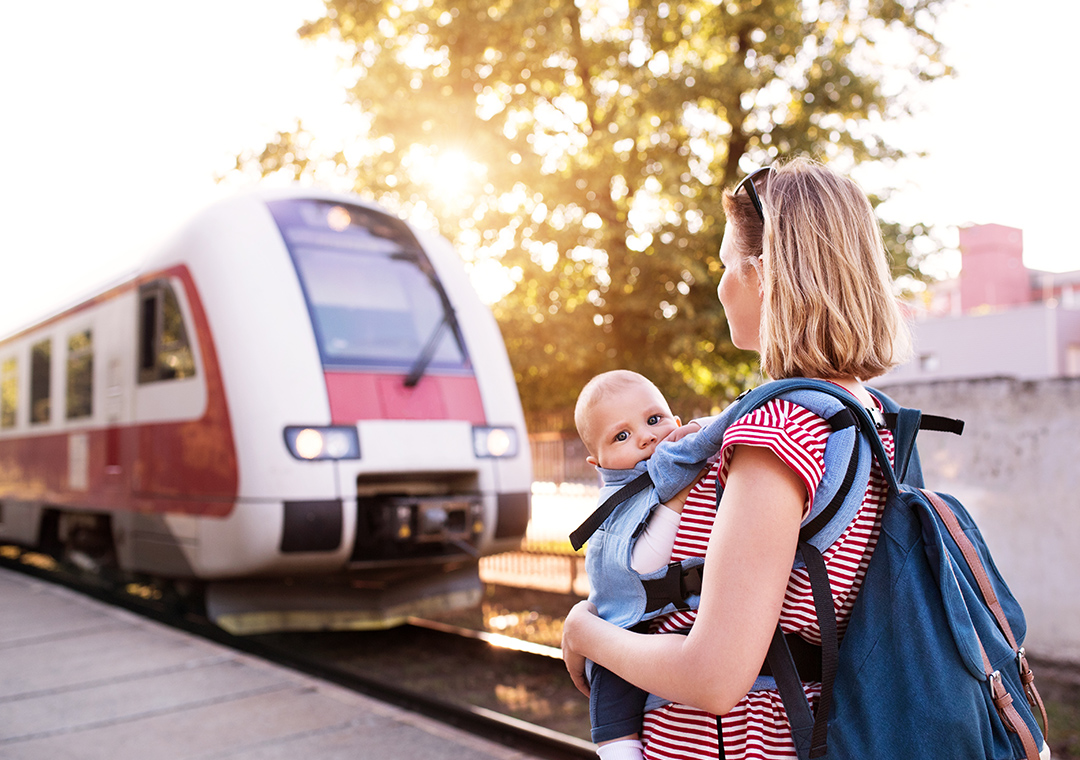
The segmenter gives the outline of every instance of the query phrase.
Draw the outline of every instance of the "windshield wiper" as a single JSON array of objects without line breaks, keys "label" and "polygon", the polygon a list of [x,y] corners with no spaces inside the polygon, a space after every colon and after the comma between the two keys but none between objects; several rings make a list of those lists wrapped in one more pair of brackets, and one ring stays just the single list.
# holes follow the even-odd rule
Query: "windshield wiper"
[{"label": "windshield wiper", "polygon": [[433,358],[442,335],[450,324],[452,319],[452,311],[447,311],[430,335],[423,348],[404,380],[404,385],[409,388],[416,386]]},{"label": "windshield wiper", "polygon": [[467,355],[461,329],[453,307],[444,288],[427,260],[413,252],[403,251],[390,256],[399,259],[413,261],[425,275],[438,295],[443,308],[443,316],[426,341],[421,351],[404,380],[405,387],[415,387],[426,371],[435,354],[436,350],[444,332],[449,328],[453,334],[464,357]]}]

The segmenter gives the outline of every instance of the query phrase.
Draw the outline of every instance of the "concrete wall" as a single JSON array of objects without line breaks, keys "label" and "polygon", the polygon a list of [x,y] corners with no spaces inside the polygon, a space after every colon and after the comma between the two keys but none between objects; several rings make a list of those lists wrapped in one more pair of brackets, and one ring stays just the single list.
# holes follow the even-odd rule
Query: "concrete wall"
[{"label": "concrete wall", "polygon": [[957,496],[977,521],[998,567],[1024,609],[1028,623],[1027,650],[1034,655],[1080,665],[1080,378],[1062,378],[1027,382],[1015,379],[945,380],[890,385],[883,381],[875,384],[903,405],[967,421],[963,436],[925,431],[919,435],[919,450],[928,487]]}]

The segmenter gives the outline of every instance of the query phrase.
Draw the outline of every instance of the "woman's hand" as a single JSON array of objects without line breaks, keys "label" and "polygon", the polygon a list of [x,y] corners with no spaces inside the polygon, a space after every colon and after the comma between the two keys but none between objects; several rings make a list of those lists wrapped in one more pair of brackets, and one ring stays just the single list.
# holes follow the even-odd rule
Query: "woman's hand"
[{"label": "woman's hand", "polygon": [[564,622],[562,641],[562,650],[564,662],[574,684],[587,698],[590,692],[589,685],[585,675],[585,657],[573,650],[572,639],[573,633],[579,626],[589,624],[589,618],[595,618],[597,614],[596,607],[590,601],[584,600],[575,605],[568,614]]}]

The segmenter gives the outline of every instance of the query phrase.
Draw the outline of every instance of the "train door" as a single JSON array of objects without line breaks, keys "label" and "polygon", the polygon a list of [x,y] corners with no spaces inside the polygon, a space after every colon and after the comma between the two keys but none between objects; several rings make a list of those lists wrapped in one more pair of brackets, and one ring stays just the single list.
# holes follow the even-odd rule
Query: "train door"
[{"label": "train door", "polygon": [[121,453],[121,424],[123,416],[124,387],[122,373],[122,360],[118,357],[114,357],[109,360],[106,372],[105,407],[105,473],[106,481],[112,489],[116,487],[123,481],[124,470]]},{"label": "train door", "polygon": [[100,387],[96,388],[96,415],[99,422],[94,458],[95,476],[113,506],[129,504],[135,445],[131,408],[134,379],[135,332],[131,314],[135,297],[133,291],[127,291],[106,303],[97,316],[97,329],[94,338],[95,363],[100,362],[102,368],[96,373]]}]

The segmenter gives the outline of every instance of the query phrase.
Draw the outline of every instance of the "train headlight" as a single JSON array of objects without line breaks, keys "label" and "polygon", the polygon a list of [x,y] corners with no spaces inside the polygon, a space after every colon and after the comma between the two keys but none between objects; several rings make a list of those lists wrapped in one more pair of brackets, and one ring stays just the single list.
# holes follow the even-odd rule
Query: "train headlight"
[{"label": "train headlight", "polygon": [[480,458],[500,458],[517,456],[518,450],[517,431],[511,427],[473,427],[473,443],[475,455]]},{"label": "train headlight", "polygon": [[304,460],[321,460],[360,459],[359,439],[356,428],[345,426],[330,426],[320,427],[290,426],[285,428],[284,434],[287,447],[294,457]]}]

